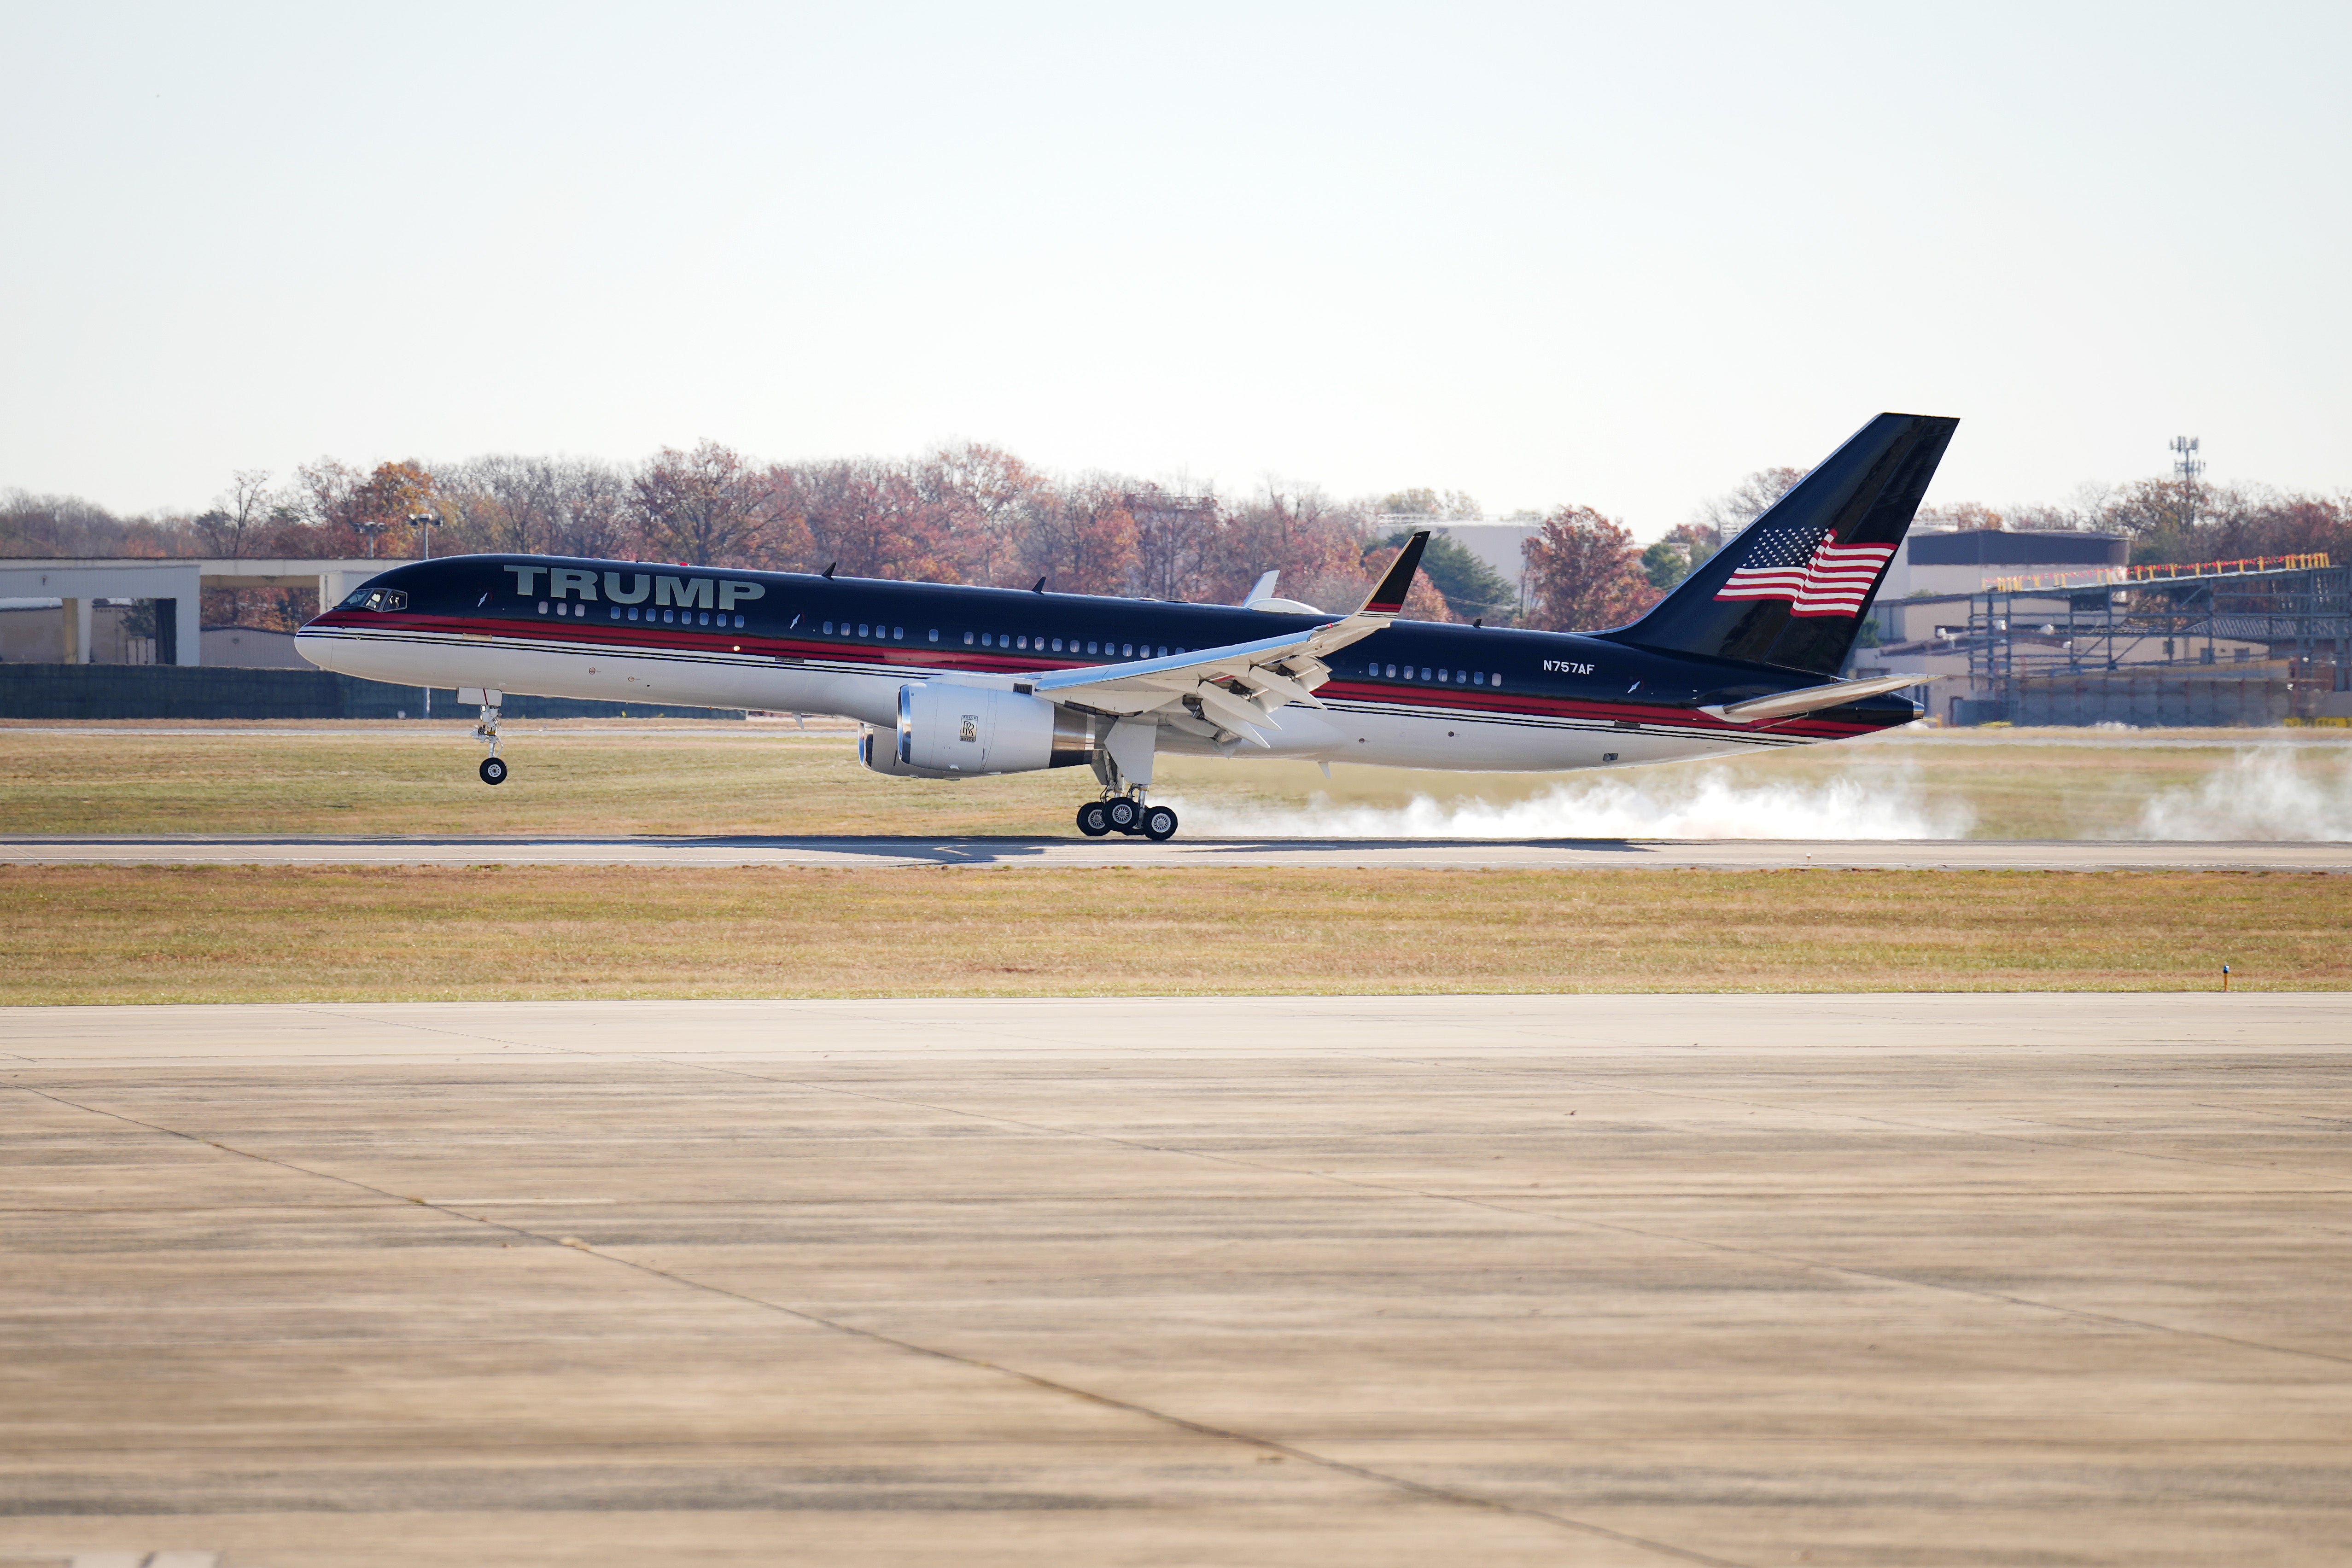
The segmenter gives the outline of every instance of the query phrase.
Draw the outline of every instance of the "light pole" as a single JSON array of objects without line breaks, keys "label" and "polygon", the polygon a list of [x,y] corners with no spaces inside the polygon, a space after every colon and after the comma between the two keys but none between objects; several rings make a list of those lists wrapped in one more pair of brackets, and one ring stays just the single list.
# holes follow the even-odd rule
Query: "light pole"
[{"label": "light pole", "polygon": [[352,524],[352,530],[359,533],[367,540],[367,555],[370,559],[375,559],[376,538],[391,525],[383,521],[356,521]]},{"label": "light pole", "polygon": [[[441,525],[441,520],[435,513],[418,512],[410,515],[407,520],[420,536],[422,559],[430,560],[430,528]],[[423,716],[429,720],[431,714],[431,689],[429,685],[423,689]]]}]

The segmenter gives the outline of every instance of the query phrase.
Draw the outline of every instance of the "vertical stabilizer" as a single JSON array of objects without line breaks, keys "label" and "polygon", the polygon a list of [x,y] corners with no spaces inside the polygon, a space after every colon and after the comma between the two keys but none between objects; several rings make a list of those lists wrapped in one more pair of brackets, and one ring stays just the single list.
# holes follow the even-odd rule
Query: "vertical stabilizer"
[{"label": "vertical stabilizer", "polygon": [[1631,645],[1830,674],[1843,667],[1860,622],[1904,538],[1958,421],[1949,417],[1884,413],[1870,422],[1641,619],[1601,636]]}]

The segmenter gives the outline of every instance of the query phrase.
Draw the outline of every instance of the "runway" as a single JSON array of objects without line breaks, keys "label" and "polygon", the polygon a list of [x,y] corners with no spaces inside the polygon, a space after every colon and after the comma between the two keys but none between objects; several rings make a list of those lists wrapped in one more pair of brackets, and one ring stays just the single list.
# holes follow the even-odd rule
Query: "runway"
[{"label": "runway", "polygon": [[229,1568],[472,1561],[520,1564],[1414,1563],[2298,1563],[2352,1554],[2352,1003],[2336,995],[2178,993],[566,1003],[13,1009],[0,1014],[0,1552],[225,1551]]},{"label": "runway", "polygon": [[0,834],[0,863],[184,865],[524,865],[1046,868],[1265,866],[1354,868],[1633,870],[1843,868],[1892,870],[2352,872],[2352,843],[2298,841],[1661,840],[1181,839],[1162,844],[1139,839],[979,837],[545,836],[321,837],[253,835],[151,836]]}]

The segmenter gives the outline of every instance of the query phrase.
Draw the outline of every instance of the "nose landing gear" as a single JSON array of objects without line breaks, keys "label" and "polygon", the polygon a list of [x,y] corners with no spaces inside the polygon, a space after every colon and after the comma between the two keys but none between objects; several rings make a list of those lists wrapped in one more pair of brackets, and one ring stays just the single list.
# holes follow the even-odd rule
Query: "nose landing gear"
[{"label": "nose landing gear", "polygon": [[1078,830],[1088,837],[1102,837],[1113,832],[1132,836],[1140,835],[1158,842],[1172,839],[1179,827],[1178,813],[1166,805],[1148,806],[1139,799],[1138,795],[1117,795],[1081,805],[1076,817]]},{"label": "nose landing gear", "polygon": [[487,745],[488,754],[479,765],[478,772],[484,784],[494,786],[503,783],[509,776],[509,767],[499,755],[500,741],[499,731],[502,692],[483,688],[460,688],[459,701],[476,703],[480,706],[480,717],[473,735]]}]

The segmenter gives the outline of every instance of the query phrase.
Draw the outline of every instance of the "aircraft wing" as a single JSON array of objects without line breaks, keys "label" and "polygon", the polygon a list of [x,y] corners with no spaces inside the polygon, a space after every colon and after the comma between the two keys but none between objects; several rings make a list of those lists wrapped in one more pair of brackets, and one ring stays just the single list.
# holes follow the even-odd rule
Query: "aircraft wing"
[{"label": "aircraft wing", "polygon": [[1122,716],[1191,716],[1240,739],[1271,747],[1261,731],[1279,728],[1273,713],[1292,701],[1321,709],[1314,692],[1332,677],[1322,659],[1388,626],[1400,613],[1429,536],[1424,530],[1414,534],[1358,612],[1302,631],[1166,657],[1069,669],[1018,679],[1013,688],[1094,712]]}]

